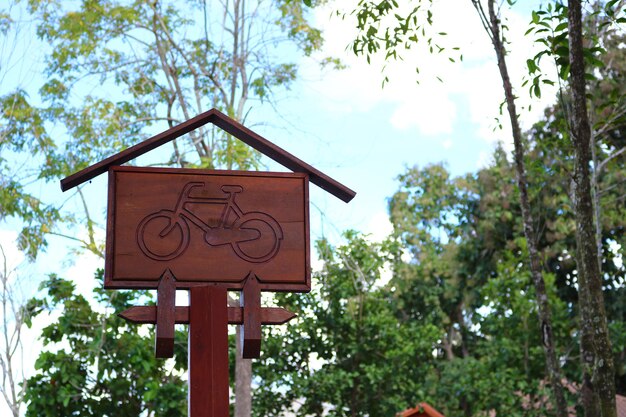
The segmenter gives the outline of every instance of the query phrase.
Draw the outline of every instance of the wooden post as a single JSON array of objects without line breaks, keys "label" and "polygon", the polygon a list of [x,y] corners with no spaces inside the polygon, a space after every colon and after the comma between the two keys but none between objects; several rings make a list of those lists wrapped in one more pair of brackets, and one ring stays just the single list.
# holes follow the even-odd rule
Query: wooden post
[{"label": "wooden post", "polygon": [[157,292],[157,314],[156,325],[155,356],[158,358],[168,358],[173,356],[174,350],[175,324],[175,299],[176,295],[175,278],[168,268],[161,277]]},{"label": "wooden post", "polygon": [[229,417],[228,337],[228,323],[227,292],[225,288],[214,286],[204,286],[190,288],[188,367],[189,371],[189,396],[188,401],[189,417]]},{"label": "wooden post", "polygon": [[261,293],[259,284],[256,276],[252,273],[250,273],[244,285],[240,300],[243,311],[243,323],[240,330],[240,334],[242,345],[242,357],[246,359],[258,358],[260,356],[261,342]]}]

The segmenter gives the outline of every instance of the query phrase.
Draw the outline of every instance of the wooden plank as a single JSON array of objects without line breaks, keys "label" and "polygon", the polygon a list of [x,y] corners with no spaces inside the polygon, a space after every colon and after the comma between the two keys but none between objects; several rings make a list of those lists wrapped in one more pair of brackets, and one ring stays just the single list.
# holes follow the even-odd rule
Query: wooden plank
[{"label": "wooden plank", "polygon": [[295,172],[307,173],[310,177],[311,182],[345,202],[351,201],[357,193],[313,167],[234,120],[215,109],[210,110],[146,140],[84,169],[61,180],[61,190],[66,191],[91,179],[107,171],[109,167],[123,164],[141,155],[167,143],[210,122],[289,169]]},{"label": "wooden plank", "polygon": [[[302,293],[310,291],[310,284],[307,288],[300,284],[282,284],[280,289],[275,288],[277,284],[271,283],[260,283],[262,291],[281,292],[287,292]],[[112,285],[105,280],[104,289],[127,289],[131,290],[136,289],[156,289],[156,285],[146,288],[145,282],[126,280],[116,280],[114,285]],[[178,290],[188,290],[195,287],[202,286],[206,286],[207,282],[192,282],[188,281],[182,282],[177,280],[176,285]],[[242,284],[239,288],[235,288],[229,284],[228,290],[242,290]]]},{"label": "wooden plank", "polygon": [[175,300],[176,294],[175,279],[170,270],[168,268],[162,276],[157,291],[157,309],[156,326],[155,349],[155,356],[158,358],[166,358],[173,357],[174,351],[175,323]]},{"label": "wooden plank", "polygon": [[107,171],[109,167],[123,164],[132,160],[183,135],[192,131],[208,123],[213,116],[215,110],[210,110],[197,116],[152,137],[126,149],[61,180],[61,187],[62,191],[66,191],[83,183]]},{"label": "wooden plank", "polygon": [[[134,306],[118,314],[118,316],[134,324],[156,324],[157,306]],[[263,307],[260,312],[261,325],[280,325],[285,323],[296,317],[296,314],[279,307]],[[243,309],[240,307],[228,307],[228,323],[239,325],[243,323]],[[175,307],[175,324],[189,324],[189,307],[181,306]]]},{"label": "wooden plank", "polygon": [[229,417],[229,377],[228,366],[227,293],[226,289],[215,286],[195,287],[190,290],[190,320],[188,350],[189,371],[188,410],[189,417]]},{"label": "wooden plank", "polygon": [[246,278],[251,271],[256,275],[263,290],[278,291],[291,290],[295,284],[301,292],[310,290],[309,226],[308,211],[308,176],[301,173],[277,173],[134,167],[112,167],[110,171],[111,193],[107,231],[107,258],[105,264],[105,289],[125,288],[133,280],[139,288],[156,289],[164,269],[170,269],[175,276],[177,288],[185,288],[194,283],[218,283],[230,290],[241,290]]},{"label": "wooden plank", "polygon": [[240,335],[242,344],[242,357],[245,359],[260,358],[261,342],[261,293],[258,281],[254,274],[250,273],[244,285],[240,299],[241,306],[243,309],[243,323],[240,331]]},{"label": "wooden plank", "polygon": [[111,277],[107,275],[107,270],[113,270],[115,262],[114,255],[114,248],[112,236],[109,236],[109,231],[114,229],[116,216],[115,213],[115,197],[116,193],[115,180],[115,170],[109,170],[108,175],[108,185],[107,208],[107,228],[105,254],[104,288],[107,289],[107,284]]}]

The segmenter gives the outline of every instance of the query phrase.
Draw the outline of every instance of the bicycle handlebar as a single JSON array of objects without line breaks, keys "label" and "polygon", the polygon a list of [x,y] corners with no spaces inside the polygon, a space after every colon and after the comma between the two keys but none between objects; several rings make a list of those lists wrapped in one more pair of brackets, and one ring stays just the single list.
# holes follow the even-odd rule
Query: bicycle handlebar
[{"label": "bicycle handlebar", "polygon": [[243,187],[236,185],[225,185],[221,187],[221,190],[226,193],[240,193],[243,191]]}]

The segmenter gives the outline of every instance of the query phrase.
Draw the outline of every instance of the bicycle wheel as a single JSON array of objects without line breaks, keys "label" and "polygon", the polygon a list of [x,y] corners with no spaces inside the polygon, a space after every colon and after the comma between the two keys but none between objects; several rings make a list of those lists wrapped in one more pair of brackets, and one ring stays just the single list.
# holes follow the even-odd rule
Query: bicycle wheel
[{"label": "bicycle wheel", "polygon": [[161,211],[150,214],[141,221],[137,229],[137,242],[140,248],[145,255],[150,258],[159,261],[166,261],[174,259],[181,255],[186,249],[189,243],[190,233],[189,227],[185,220],[181,218],[175,218],[175,213],[170,210],[161,210]]},{"label": "bicycle wheel", "polygon": [[236,254],[243,260],[254,263],[260,263],[268,261],[276,255],[280,248],[280,242],[283,238],[283,233],[281,228],[277,221],[267,214],[258,212],[251,212],[245,214],[232,225],[233,229],[250,229],[258,231],[259,235],[256,239],[232,242],[231,245]]}]

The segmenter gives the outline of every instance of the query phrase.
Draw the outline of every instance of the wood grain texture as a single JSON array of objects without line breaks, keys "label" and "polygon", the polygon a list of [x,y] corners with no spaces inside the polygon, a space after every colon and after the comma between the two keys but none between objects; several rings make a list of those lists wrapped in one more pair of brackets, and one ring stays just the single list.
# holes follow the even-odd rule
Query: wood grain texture
[{"label": "wood grain texture", "polygon": [[109,200],[107,230],[107,253],[105,265],[105,289],[132,288],[155,289],[158,284],[158,279],[167,268],[176,276],[176,287],[183,289],[208,283],[217,283],[231,290],[241,290],[248,275],[252,273],[256,276],[262,291],[310,291],[310,281],[308,176],[298,173],[275,173],[154,168],[114,167],[110,172]]},{"label": "wood grain texture", "polygon": [[343,201],[348,202],[352,200],[356,194],[353,190],[340,183],[249,129],[215,109],[210,110],[150,138],[142,142],[86,168],[61,180],[61,190],[66,191],[91,179],[107,171],[110,167],[123,164],[139,156],[171,141],[208,123],[212,123],[294,172],[300,172],[308,174],[312,182]]},{"label": "wood grain texture", "polygon": [[261,293],[258,281],[255,275],[250,273],[244,285],[240,299],[241,306],[243,309],[243,324],[241,325],[240,334],[242,345],[242,357],[246,359],[256,358],[260,357],[262,335],[261,334]]},{"label": "wood grain texture", "polygon": [[156,325],[155,348],[155,356],[158,358],[166,358],[173,357],[174,351],[175,323],[175,300],[176,294],[175,279],[169,268],[162,276],[157,289],[157,310]]},{"label": "wood grain texture", "polygon": [[[157,306],[135,306],[117,314],[122,318],[134,324],[156,324]],[[296,317],[296,314],[280,307],[263,307],[260,311],[260,319],[262,325],[280,325],[285,323]],[[243,324],[243,308],[239,307],[228,307],[228,323],[238,325]],[[175,324],[189,324],[189,307],[183,306],[177,306],[175,309]]]},{"label": "wood grain texture", "polygon": [[229,417],[229,411],[228,337],[227,293],[225,288],[214,286],[205,286],[191,289],[190,294],[190,317],[188,355],[189,382],[188,401],[189,417]]}]

